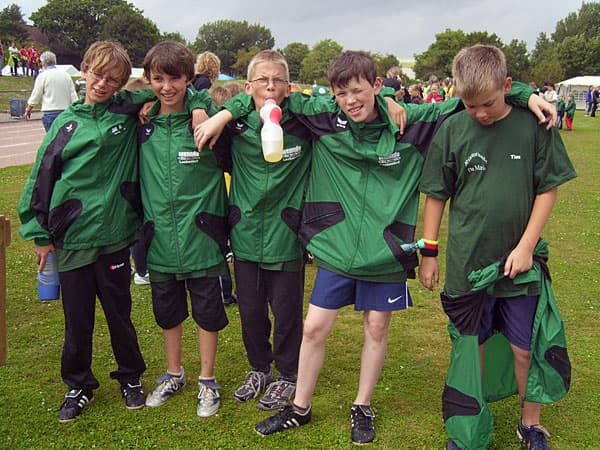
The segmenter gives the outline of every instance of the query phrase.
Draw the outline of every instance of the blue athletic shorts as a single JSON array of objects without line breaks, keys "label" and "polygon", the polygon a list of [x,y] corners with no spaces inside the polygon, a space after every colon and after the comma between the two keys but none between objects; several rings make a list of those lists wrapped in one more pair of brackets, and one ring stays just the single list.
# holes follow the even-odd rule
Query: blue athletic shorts
[{"label": "blue athletic shorts", "polygon": [[487,297],[484,301],[479,338],[479,344],[483,343],[492,336],[495,329],[501,332],[508,340],[512,344],[524,350],[530,350],[533,323],[538,301],[538,296],[516,296],[518,297],[496,298]]},{"label": "blue athletic shorts", "polygon": [[397,283],[375,282],[364,281],[346,277],[319,267],[310,301],[313,305],[328,309],[338,309],[354,303],[356,311],[374,310],[379,311],[392,311],[405,309],[412,305],[412,300],[406,282]]}]

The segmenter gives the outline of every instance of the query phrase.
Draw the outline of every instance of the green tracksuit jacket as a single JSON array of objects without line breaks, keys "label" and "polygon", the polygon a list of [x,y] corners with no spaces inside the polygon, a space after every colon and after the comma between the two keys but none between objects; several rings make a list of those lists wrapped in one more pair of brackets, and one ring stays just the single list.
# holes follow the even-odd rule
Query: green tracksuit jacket
[{"label": "green tracksuit jacket", "polygon": [[[223,173],[213,152],[207,149],[199,153],[194,142],[190,114],[186,111],[169,114],[158,114],[159,103],[150,112],[151,122],[139,127],[140,155],[140,178],[144,214],[143,239],[148,249],[147,264],[150,269],[165,273],[186,273],[211,267],[223,262],[228,236],[227,213],[227,196]],[[192,97],[205,99],[207,110],[211,100],[206,91],[192,93],[188,91],[186,105]]]},{"label": "green tracksuit jacket", "polygon": [[71,250],[81,250],[112,245],[124,241],[135,233],[140,226],[141,208],[139,193],[136,145],[137,113],[142,103],[154,97],[151,91],[132,93],[124,90],[107,103],[87,105],[81,100],[74,103],[56,119],[41,145],[37,158],[23,191],[18,208],[21,221],[20,234],[27,240],[34,240],[39,245],[47,245],[52,242],[56,247]]}]

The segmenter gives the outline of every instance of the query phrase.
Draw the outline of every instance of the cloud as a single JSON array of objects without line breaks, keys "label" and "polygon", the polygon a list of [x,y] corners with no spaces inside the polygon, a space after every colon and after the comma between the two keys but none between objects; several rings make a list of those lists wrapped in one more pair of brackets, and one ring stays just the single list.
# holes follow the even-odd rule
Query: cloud
[{"label": "cloud", "polygon": [[[524,40],[531,51],[540,32],[552,33],[557,22],[572,12],[577,12],[580,6],[561,0],[479,0],[432,0],[412,5],[394,0],[347,0],[335,2],[325,2],[321,0],[309,0],[289,2],[266,0],[216,2],[206,6],[193,0],[179,0],[168,7],[163,0],[132,0],[133,5],[144,11],[146,17],[155,22],[162,32],[179,32],[190,41],[195,40],[198,30],[203,24],[223,19],[242,20],[263,25],[270,30],[276,41],[276,48],[282,48],[292,42],[302,42],[311,46],[323,39],[331,38],[346,49],[375,51],[384,54],[393,54],[400,58],[411,57],[426,50],[435,40],[435,35],[446,29],[495,33],[507,44],[513,39]],[[20,0],[19,4],[26,17],[45,4],[45,0]]]}]

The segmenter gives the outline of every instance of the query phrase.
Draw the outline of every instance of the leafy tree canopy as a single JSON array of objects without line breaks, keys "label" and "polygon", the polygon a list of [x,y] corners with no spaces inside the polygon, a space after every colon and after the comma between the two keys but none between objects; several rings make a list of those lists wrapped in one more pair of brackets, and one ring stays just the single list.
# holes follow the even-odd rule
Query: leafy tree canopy
[{"label": "leafy tree canopy", "polygon": [[134,66],[141,66],[145,55],[150,48],[160,41],[161,35],[156,25],[148,19],[144,17],[140,11],[126,4],[123,4],[110,9],[108,14],[101,19],[99,23],[101,31],[98,39],[114,39],[116,36],[126,49]]},{"label": "leafy tree canopy", "polygon": [[15,4],[11,4],[0,11],[0,41],[9,45],[13,41],[21,43],[26,40],[27,36],[26,24],[20,6]]},{"label": "leafy tree canopy", "polygon": [[441,78],[451,75],[453,58],[461,48],[477,44],[481,44],[494,45],[503,48],[503,44],[499,37],[494,33],[490,35],[486,32],[474,32],[466,34],[461,30],[453,30],[447,29],[443,32],[436,35],[436,41],[423,53],[415,56],[415,72],[417,77],[421,79],[427,79],[431,75],[436,75]]},{"label": "leafy tree canopy", "polygon": [[280,51],[286,59],[289,68],[290,80],[299,80],[299,78],[302,62],[309,53],[309,49],[308,45],[303,43],[298,42],[294,42],[287,45],[284,49]]},{"label": "leafy tree canopy", "polygon": [[559,21],[556,25],[555,31],[552,35],[552,40],[558,44],[570,36],[582,35],[587,39],[592,39],[600,35],[600,3],[596,2],[587,3],[583,2],[581,8],[577,13],[573,12],[568,14],[566,18]]},{"label": "leafy tree canopy", "polygon": [[389,54],[385,56],[377,53],[372,53],[372,56],[376,63],[378,68],[378,76],[385,78],[387,72],[391,67],[399,65],[399,61],[397,57],[393,55]]},{"label": "leafy tree canopy", "polygon": [[509,44],[503,47],[503,50],[506,56],[507,64],[507,73],[515,80],[526,82],[530,81],[531,77],[531,72],[527,49],[526,42],[513,39]]},{"label": "leafy tree canopy", "polygon": [[199,29],[197,37],[193,47],[196,52],[210,51],[216,54],[221,59],[221,67],[224,72],[230,72],[237,59],[238,51],[243,50],[247,50],[254,46],[261,50],[270,49],[274,46],[274,39],[269,29],[259,24],[254,24],[250,25],[247,21],[219,20],[219,21],[204,24]]},{"label": "leafy tree canopy", "polygon": [[309,53],[304,59],[302,63],[299,77],[301,82],[308,83],[315,81],[319,84],[328,85],[327,70],[332,60],[341,54],[343,47],[331,39],[325,39],[315,44]]},{"label": "leafy tree canopy", "polygon": [[256,46],[254,46],[247,49],[243,49],[238,51],[237,59],[236,63],[232,67],[233,71],[230,75],[235,75],[239,78],[246,78],[247,72],[248,67],[251,60],[261,49]]}]

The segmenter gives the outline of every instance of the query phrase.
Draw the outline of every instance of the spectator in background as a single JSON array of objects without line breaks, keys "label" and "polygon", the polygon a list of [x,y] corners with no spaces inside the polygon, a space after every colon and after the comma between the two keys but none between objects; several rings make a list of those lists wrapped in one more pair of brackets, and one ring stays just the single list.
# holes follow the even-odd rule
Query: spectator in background
[{"label": "spectator in background", "polygon": [[425,99],[425,103],[434,103],[443,102],[444,100],[443,96],[440,93],[440,86],[439,82],[432,82],[430,88],[429,93]]},{"label": "spectator in background", "polygon": [[593,97],[593,86],[589,86],[587,91],[586,92],[585,97],[586,107],[585,111],[585,115],[587,118],[590,114],[592,109]]},{"label": "spectator in background", "polygon": [[549,84],[546,84],[546,89],[544,93],[544,99],[550,103],[555,107],[556,107],[558,98],[557,93],[556,93],[554,84],[550,82],[546,82]]},{"label": "spectator in background", "polygon": [[56,68],[56,56],[53,52],[47,51],[40,56],[40,60],[43,70],[35,81],[33,90],[28,100],[28,104],[25,111],[25,118],[29,121],[33,105],[41,103],[41,110],[43,114],[43,126],[47,132],[56,118],[56,117],[72,103],[78,99],[71,77],[66,73],[61,71]]},{"label": "spectator in background", "polygon": [[235,96],[244,90],[242,86],[238,83],[234,81],[230,81],[223,84],[223,87],[229,91],[231,98]]},{"label": "spectator in background", "polygon": [[568,98],[568,100],[565,109],[565,116],[566,127],[567,131],[572,131],[572,126],[575,113],[576,106],[573,95],[569,93]]},{"label": "spectator in background", "polygon": [[557,101],[556,105],[557,111],[557,121],[556,126],[558,129],[562,129],[563,122],[563,118],[565,113],[565,103],[563,97],[563,95],[559,95]]},{"label": "spectator in background", "polygon": [[410,103],[420,104],[424,103],[423,102],[421,95],[421,91],[418,85],[417,84],[413,84],[408,88],[408,92],[410,96]]},{"label": "spectator in background", "polygon": [[595,117],[595,115],[597,108],[598,103],[600,94],[600,87],[598,87],[592,90],[592,101],[590,117]]},{"label": "spectator in background", "polygon": [[8,59],[8,64],[10,67],[12,76],[18,76],[17,70],[19,65],[20,59],[20,54],[15,42],[13,41],[8,49],[9,54]]},{"label": "spectator in background", "polygon": [[33,42],[31,42],[29,47],[27,51],[28,53],[28,65],[31,76],[36,79],[39,73],[40,69],[40,57],[41,55],[39,49],[36,48]]},{"label": "spectator in background", "polygon": [[1,40],[0,42],[0,76],[2,76],[2,70],[4,67],[4,58],[3,45]]},{"label": "spectator in background", "polygon": [[20,55],[20,65],[22,69],[22,72],[23,76],[29,76],[28,55],[27,48],[26,50],[25,45],[23,45],[19,51]]},{"label": "spectator in background", "polygon": [[211,52],[207,51],[198,55],[195,66],[195,72],[196,74],[192,84],[196,90],[209,89],[211,88],[213,82],[217,79],[220,72],[220,68],[221,62],[217,55]]}]

